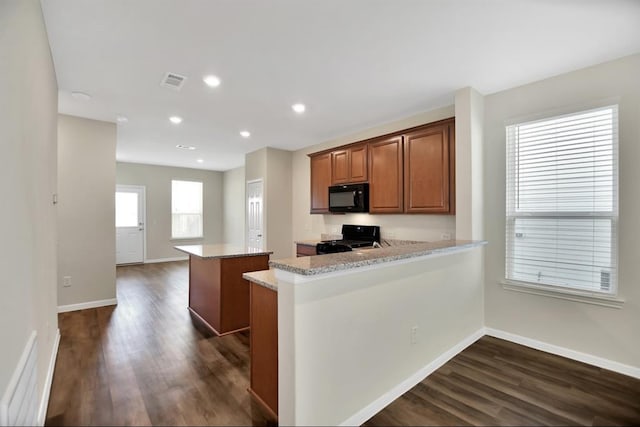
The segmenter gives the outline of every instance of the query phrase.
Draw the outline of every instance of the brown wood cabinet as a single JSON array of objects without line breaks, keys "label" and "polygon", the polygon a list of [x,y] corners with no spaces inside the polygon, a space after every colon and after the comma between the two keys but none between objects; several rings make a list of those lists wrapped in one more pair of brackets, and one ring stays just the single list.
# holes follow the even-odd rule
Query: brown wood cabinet
[{"label": "brown wood cabinet", "polygon": [[450,213],[450,178],[451,157],[450,146],[450,136],[451,126],[448,122],[437,125],[429,126],[404,134],[404,211],[408,213]]},{"label": "brown wood cabinet", "polygon": [[368,144],[369,155],[368,157],[369,165],[369,213],[398,213],[403,212],[403,137],[395,135]]},{"label": "brown wood cabinet", "polygon": [[193,255],[189,255],[189,309],[203,325],[207,327],[217,335],[224,335],[248,328],[249,324],[249,283],[241,277],[244,272],[258,271],[268,269],[269,255],[249,255],[224,258],[204,258]]},{"label": "brown wood cabinet", "polygon": [[360,144],[355,146],[351,146],[344,149],[336,150],[331,153],[331,163],[332,185],[362,182],[367,181],[368,158],[367,153],[367,144]]},{"label": "brown wood cabinet", "polygon": [[250,342],[250,392],[267,410],[273,419],[277,419],[278,407],[278,337],[277,292],[250,281],[250,323],[251,327]]},{"label": "brown wood cabinet", "polygon": [[297,245],[296,243],[296,253],[297,257],[309,256],[313,256],[317,254],[316,251],[316,247],[315,245],[311,245],[303,244],[298,243]]},{"label": "brown wood cabinet", "polygon": [[432,213],[455,214],[455,118],[450,118],[376,138],[351,144],[325,151],[311,154],[311,213],[328,213],[328,186],[333,185],[362,182],[369,182],[369,212],[374,214],[385,213]]},{"label": "brown wood cabinet", "polygon": [[328,198],[328,188],[331,184],[331,153],[322,153],[320,154],[310,156],[310,169],[311,173],[310,180],[310,198],[311,200],[310,213],[329,213]]}]

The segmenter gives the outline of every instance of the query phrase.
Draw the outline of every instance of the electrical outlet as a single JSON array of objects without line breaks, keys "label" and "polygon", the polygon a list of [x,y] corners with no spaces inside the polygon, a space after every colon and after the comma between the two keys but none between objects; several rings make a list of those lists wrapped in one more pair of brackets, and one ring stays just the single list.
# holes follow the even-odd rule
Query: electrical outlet
[{"label": "electrical outlet", "polygon": [[63,279],[63,287],[71,287],[71,276],[64,276]]},{"label": "electrical outlet", "polygon": [[441,239],[444,240],[451,240],[451,233],[448,233],[446,232],[441,234]]},{"label": "electrical outlet", "polygon": [[412,326],[410,330],[410,340],[411,344],[416,344],[418,339],[418,326]]}]

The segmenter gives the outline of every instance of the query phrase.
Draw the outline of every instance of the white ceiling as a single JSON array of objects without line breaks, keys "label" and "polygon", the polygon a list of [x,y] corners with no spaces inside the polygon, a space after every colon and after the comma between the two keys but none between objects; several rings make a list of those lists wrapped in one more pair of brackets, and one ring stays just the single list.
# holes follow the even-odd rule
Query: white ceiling
[{"label": "white ceiling", "polygon": [[[114,121],[118,114],[127,116],[130,122],[118,125],[117,160],[218,170],[227,170],[244,164],[244,154],[265,146],[293,150],[436,107],[452,104],[455,90],[469,85],[487,94],[640,51],[640,0],[627,0],[225,0],[41,0],[60,90],[59,112],[99,120]],[[166,71],[189,77],[179,92],[158,85]],[[216,74],[223,82],[217,89],[208,88],[202,81],[204,74]],[[307,104],[307,112],[299,117],[290,108],[295,101]],[[93,95],[88,102],[70,97],[70,91],[82,91]],[[185,121],[176,127],[167,120],[170,115],[181,115]],[[197,146],[195,151],[178,150],[176,144]],[[253,134],[245,140],[238,133],[245,128]]]}]

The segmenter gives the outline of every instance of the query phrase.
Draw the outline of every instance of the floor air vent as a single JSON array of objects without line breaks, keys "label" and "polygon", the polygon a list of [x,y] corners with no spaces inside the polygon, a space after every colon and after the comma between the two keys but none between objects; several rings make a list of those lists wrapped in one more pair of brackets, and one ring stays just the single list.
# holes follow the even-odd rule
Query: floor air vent
[{"label": "floor air vent", "polygon": [[176,90],[180,90],[182,87],[187,77],[172,73],[166,73],[161,82],[160,85],[166,87]]}]

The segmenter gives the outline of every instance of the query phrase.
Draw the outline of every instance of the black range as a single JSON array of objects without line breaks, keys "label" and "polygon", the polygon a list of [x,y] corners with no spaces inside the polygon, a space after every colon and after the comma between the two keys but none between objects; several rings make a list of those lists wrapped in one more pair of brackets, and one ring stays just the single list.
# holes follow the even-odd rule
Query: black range
[{"label": "black range", "polygon": [[323,241],[316,245],[316,254],[325,254],[351,251],[355,248],[367,247],[371,246],[376,242],[380,243],[380,227],[368,225],[354,225],[344,224],[342,227],[342,240],[331,240]]}]

